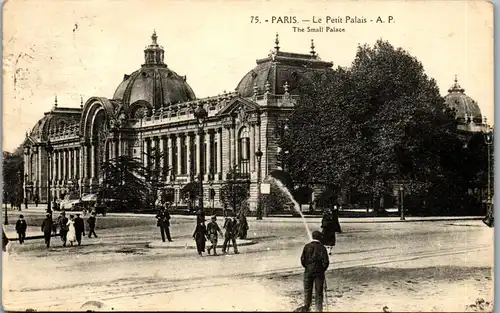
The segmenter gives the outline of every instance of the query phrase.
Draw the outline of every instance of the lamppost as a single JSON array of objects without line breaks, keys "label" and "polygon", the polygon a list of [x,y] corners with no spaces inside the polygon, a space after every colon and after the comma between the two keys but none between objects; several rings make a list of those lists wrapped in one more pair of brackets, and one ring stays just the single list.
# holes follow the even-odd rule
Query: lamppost
[{"label": "lamppost", "polygon": [[401,210],[400,214],[401,214],[400,220],[405,220],[404,211],[404,188],[402,183],[399,188],[400,194],[400,202]]},{"label": "lamppost", "polygon": [[263,153],[259,147],[255,154],[258,163],[257,174],[257,181],[258,185],[257,194],[257,202],[258,200],[257,207],[257,220],[262,220],[262,214],[261,193],[261,162]]},{"label": "lamppost", "polygon": [[487,202],[487,214],[485,218],[483,220],[484,223],[490,227],[494,226],[493,225],[493,213],[491,193],[491,167],[490,152],[490,148],[493,142],[493,132],[489,126],[484,134],[485,140],[485,142],[487,146],[487,158],[488,166],[488,182],[487,189],[488,187]]},{"label": "lamppost", "polygon": [[208,116],[208,112],[204,108],[202,103],[199,103],[198,107],[194,111],[194,115],[197,121],[199,140],[198,145],[200,153],[199,184],[199,208],[204,216],[203,190],[203,170],[201,166],[204,155],[203,154],[203,132],[206,120]]},{"label": "lamppost", "polygon": [[45,149],[47,153],[48,162],[47,171],[47,213],[51,213],[51,195],[50,191],[51,175],[51,156],[53,152],[53,147],[50,141],[50,139],[48,139],[46,144]]}]

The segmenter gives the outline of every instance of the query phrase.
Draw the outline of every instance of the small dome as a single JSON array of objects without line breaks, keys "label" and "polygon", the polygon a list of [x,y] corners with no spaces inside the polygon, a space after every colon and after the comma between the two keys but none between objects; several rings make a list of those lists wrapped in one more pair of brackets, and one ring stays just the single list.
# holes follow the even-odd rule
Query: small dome
[{"label": "small dome", "polygon": [[465,121],[466,117],[471,119],[476,123],[482,123],[482,119],[483,117],[480,109],[476,101],[475,101],[464,93],[465,90],[459,85],[456,76],[455,78],[454,84],[448,89],[448,93],[445,97],[445,102],[447,106],[456,110],[456,118],[460,121]]},{"label": "small dome", "polygon": [[236,91],[243,97],[252,97],[256,86],[258,94],[263,94],[269,87],[269,93],[278,95],[285,92],[284,84],[288,84],[288,91],[292,92],[298,87],[310,83],[312,78],[315,73],[323,73],[332,69],[333,63],[320,60],[314,49],[314,45],[311,41],[311,50],[310,54],[303,54],[284,52],[280,51],[279,41],[277,36],[275,49],[269,53],[268,57],[256,61],[257,66],[245,75],[236,87]]},{"label": "small dome", "polygon": [[152,44],[147,47],[144,51],[145,55],[145,62],[140,69],[129,75],[124,75],[123,81],[119,85],[114,94],[113,99],[122,102],[125,106],[140,100],[144,100],[151,104],[155,109],[169,104],[188,101],[197,99],[191,87],[187,84],[185,76],[181,76],[169,69],[163,60],[164,54],[163,48],[156,43],[157,37],[155,31],[152,36]]}]

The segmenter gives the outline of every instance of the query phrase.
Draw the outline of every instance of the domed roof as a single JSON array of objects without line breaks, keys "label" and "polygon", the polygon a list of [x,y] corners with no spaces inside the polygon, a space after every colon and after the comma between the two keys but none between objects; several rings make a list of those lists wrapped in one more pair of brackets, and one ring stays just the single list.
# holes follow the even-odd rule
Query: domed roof
[{"label": "domed roof", "polygon": [[163,48],[157,44],[157,37],[155,31],[152,36],[152,44],[146,47],[144,51],[145,55],[145,62],[140,69],[129,75],[124,75],[123,81],[119,85],[114,94],[113,99],[122,102],[125,106],[140,100],[146,101],[156,108],[173,103],[183,102],[197,99],[193,91],[186,81],[186,76],[181,76],[168,68],[164,61],[164,52]]},{"label": "domed roof", "polygon": [[251,97],[254,93],[256,87],[258,93],[263,93],[268,87],[270,93],[277,95],[285,93],[284,85],[288,83],[288,90],[293,93],[293,90],[300,86],[310,83],[314,73],[320,73],[331,70],[333,63],[320,60],[314,49],[314,44],[311,39],[311,49],[310,54],[303,54],[284,52],[280,51],[278,35],[276,35],[276,45],[274,50],[270,52],[267,58],[256,60],[257,66],[245,75],[236,87],[236,91],[243,97]]},{"label": "domed roof", "polygon": [[453,86],[448,89],[448,93],[445,97],[445,102],[447,106],[456,110],[456,118],[464,122],[466,118],[471,118],[474,122],[478,123],[482,123],[482,114],[480,109],[476,101],[475,101],[464,93],[465,90],[458,84],[457,76],[455,79]]}]

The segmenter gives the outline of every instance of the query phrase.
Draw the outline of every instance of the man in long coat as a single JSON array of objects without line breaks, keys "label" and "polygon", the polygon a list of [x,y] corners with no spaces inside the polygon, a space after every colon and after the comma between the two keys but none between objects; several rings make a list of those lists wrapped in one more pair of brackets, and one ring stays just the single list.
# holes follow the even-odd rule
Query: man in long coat
[{"label": "man in long coat", "polygon": [[52,215],[48,213],[47,212],[46,217],[42,223],[41,230],[44,234],[44,237],[45,243],[48,249],[50,246],[50,241],[52,233],[53,222],[51,216]]},{"label": "man in long coat", "polygon": [[27,223],[26,222],[24,219],[24,217],[21,213],[19,220],[16,223],[16,232],[18,233],[19,243],[22,244],[23,244],[26,236]]},{"label": "man in long coat", "polygon": [[74,221],[75,232],[75,236],[79,246],[80,244],[81,246],[82,235],[85,236],[85,228],[83,219],[80,216],[80,214],[76,214],[76,217]]},{"label": "man in long coat", "polygon": [[337,207],[335,206],[333,212],[332,210],[328,210],[324,213],[321,226],[322,230],[322,243],[326,246],[331,246],[329,247],[335,246],[336,242],[336,238],[335,233],[340,233],[342,232],[339,221]]},{"label": "man in long coat", "polygon": [[157,226],[160,227],[160,231],[163,243],[164,241],[165,243],[165,237],[167,237],[168,241],[172,243],[172,240],[170,236],[169,228],[170,224],[169,219],[170,221],[170,215],[167,211],[162,208],[161,208],[156,216],[157,220]]},{"label": "man in long coat", "polygon": [[301,263],[305,270],[304,273],[304,290],[305,296],[303,311],[308,312],[312,301],[312,291],[314,285],[315,292],[316,312],[322,312],[323,308],[323,289],[325,281],[325,273],[329,265],[329,261],[328,252],[321,242],[322,236],[321,232],[315,230],[312,234],[313,241],[305,245],[301,257]]},{"label": "man in long coat", "polygon": [[68,219],[66,216],[64,210],[58,218],[58,224],[60,237],[64,247],[66,246],[67,236],[68,231],[68,227],[67,222],[68,224]]},{"label": "man in long coat", "polygon": [[233,246],[234,253],[239,254],[236,242],[236,238],[238,234],[239,229],[238,222],[234,214],[232,218],[227,218],[223,227],[226,230],[222,250],[223,253],[228,253],[229,251],[229,246],[228,248],[229,241],[231,241]]}]

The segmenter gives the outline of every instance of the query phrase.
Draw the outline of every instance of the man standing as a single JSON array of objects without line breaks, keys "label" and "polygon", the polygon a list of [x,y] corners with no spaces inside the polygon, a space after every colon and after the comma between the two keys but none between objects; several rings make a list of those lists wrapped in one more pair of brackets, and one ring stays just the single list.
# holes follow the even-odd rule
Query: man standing
[{"label": "man standing", "polygon": [[26,196],[24,199],[25,209],[28,209],[28,200]]},{"label": "man standing", "polygon": [[163,209],[163,208],[160,207],[158,214],[156,215],[157,221],[157,227],[161,228],[160,229],[161,237],[163,242],[165,242],[165,232],[166,222],[167,224],[165,213]]},{"label": "man standing", "polygon": [[239,229],[238,222],[235,216],[233,214],[233,217],[227,218],[223,227],[226,231],[225,233],[225,237],[222,249],[224,254],[229,252],[229,250],[228,245],[230,240],[231,240],[233,247],[234,253],[237,254],[239,253],[237,248],[236,239],[238,232]]},{"label": "man standing", "polygon": [[90,217],[89,217],[87,221],[89,228],[89,233],[88,237],[91,238],[92,234],[97,238],[98,237],[95,232],[96,220],[96,213],[94,212],[92,212]]},{"label": "man standing", "polygon": [[50,246],[50,242],[52,230],[52,219],[50,214],[48,213],[47,212],[46,217],[43,222],[41,227],[41,231],[44,233],[44,237],[47,248],[51,247]]},{"label": "man standing", "polygon": [[63,247],[67,246],[66,245],[68,228],[68,219],[65,215],[65,214],[64,210],[58,218],[58,222],[59,232],[61,240],[63,243]]},{"label": "man standing", "polygon": [[16,232],[18,233],[19,243],[22,244],[23,244],[26,236],[27,223],[26,222],[24,219],[23,215],[21,214],[18,221],[16,223]]},{"label": "man standing", "polygon": [[35,204],[36,208],[37,207],[39,202],[39,198],[38,194],[35,194],[34,200]]},{"label": "man standing", "polygon": [[212,221],[207,224],[207,231],[208,237],[211,243],[211,248],[210,246],[207,250],[208,254],[210,254],[210,252],[213,248],[214,254],[215,255],[217,255],[216,249],[217,247],[218,238],[218,234],[222,235],[220,228],[216,222],[216,215],[212,216],[211,220]]},{"label": "man standing", "polygon": [[85,231],[84,222],[82,218],[81,219],[80,214],[76,214],[76,217],[74,221],[75,232],[75,236],[79,246],[81,245],[82,233],[84,237],[85,235]]},{"label": "man standing", "polygon": [[329,259],[327,251],[321,242],[322,236],[321,232],[315,230],[312,234],[313,240],[304,247],[301,257],[301,265],[305,268],[304,275],[304,287],[305,297],[304,310],[308,312],[310,308],[312,300],[312,290],[314,285],[315,289],[316,311],[321,313],[323,309],[323,290],[325,279],[325,272],[329,265]]}]

